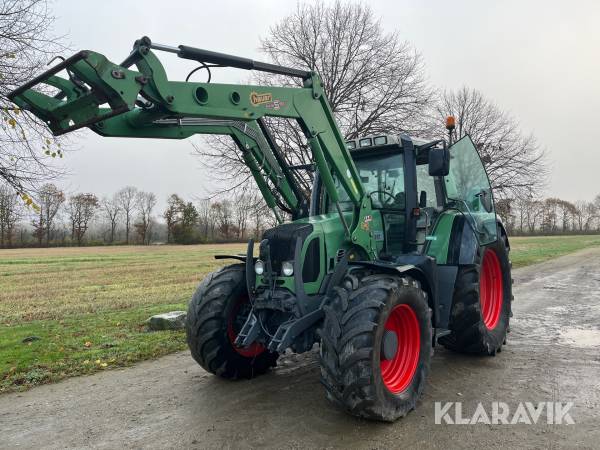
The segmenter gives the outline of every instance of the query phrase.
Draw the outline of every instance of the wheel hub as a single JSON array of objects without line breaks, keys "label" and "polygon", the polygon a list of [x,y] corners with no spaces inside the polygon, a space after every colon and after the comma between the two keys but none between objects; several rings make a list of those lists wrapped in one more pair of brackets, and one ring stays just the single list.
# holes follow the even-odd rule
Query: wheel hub
[{"label": "wheel hub", "polygon": [[255,357],[264,352],[266,348],[264,345],[258,342],[254,342],[247,347],[240,347],[236,346],[235,342],[238,335],[251,310],[247,296],[239,298],[233,307],[230,313],[227,324],[227,334],[231,344],[236,352],[242,356],[250,358]]},{"label": "wheel hub", "polygon": [[397,351],[398,347],[398,337],[395,331],[389,330],[385,330],[382,341],[382,352],[384,360],[392,360]]}]

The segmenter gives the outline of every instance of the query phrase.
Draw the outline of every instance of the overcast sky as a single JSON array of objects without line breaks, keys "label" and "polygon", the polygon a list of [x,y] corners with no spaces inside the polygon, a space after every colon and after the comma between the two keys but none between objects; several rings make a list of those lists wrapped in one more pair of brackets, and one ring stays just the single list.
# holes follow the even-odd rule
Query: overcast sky
[{"label": "overcast sky", "polygon": [[[533,132],[547,152],[551,170],[547,194],[573,201],[579,199],[589,200],[600,193],[600,149],[596,145],[600,114],[600,2],[576,0],[570,2],[547,0],[531,1],[392,1],[377,0],[368,2],[387,30],[396,30],[422,54],[430,81],[434,86],[453,89],[465,85],[479,90],[518,119],[525,133]],[[259,37],[266,35],[270,26],[295,8],[295,2],[278,0],[160,1],[101,1],[61,0],[55,2],[56,30],[67,35],[73,49],[94,49],[117,63],[127,55],[135,39],[147,34],[156,42],[174,45],[183,44],[260,59]],[[63,182],[68,190],[110,194],[126,184],[155,192],[162,203],[174,191],[187,198],[204,196],[213,183],[204,174],[188,140],[176,141],[102,138],[85,129],[72,143],[78,150],[65,155],[67,167],[71,174]],[[165,55],[168,72],[181,79],[195,64]],[[243,71],[220,70],[213,74],[213,82],[239,82],[249,75]]]}]

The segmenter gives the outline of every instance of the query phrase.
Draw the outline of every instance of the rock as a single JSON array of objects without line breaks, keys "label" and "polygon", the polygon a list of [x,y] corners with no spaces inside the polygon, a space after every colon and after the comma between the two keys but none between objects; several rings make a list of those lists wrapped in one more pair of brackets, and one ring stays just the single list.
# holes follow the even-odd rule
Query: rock
[{"label": "rock", "polygon": [[146,322],[147,326],[150,331],[173,330],[183,329],[185,325],[186,315],[186,311],[173,311],[171,312],[155,315],[149,318]]},{"label": "rock", "polygon": [[23,339],[22,342],[23,343],[28,343],[40,340],[42,339],[38,336],[36,336],[32,335],[34,336],[29,336]]}]

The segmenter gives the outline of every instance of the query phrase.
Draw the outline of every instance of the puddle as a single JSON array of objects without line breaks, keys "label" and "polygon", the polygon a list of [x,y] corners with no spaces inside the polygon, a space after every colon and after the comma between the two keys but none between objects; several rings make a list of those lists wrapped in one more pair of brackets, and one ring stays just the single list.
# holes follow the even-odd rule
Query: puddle
[{"label": "puddle", "polygon": [[579,347],[593,347],[600,346],[600,330],[582,329],[567,329],[563,330],[560,330],[560,338],[563,344],[572,345]]}]

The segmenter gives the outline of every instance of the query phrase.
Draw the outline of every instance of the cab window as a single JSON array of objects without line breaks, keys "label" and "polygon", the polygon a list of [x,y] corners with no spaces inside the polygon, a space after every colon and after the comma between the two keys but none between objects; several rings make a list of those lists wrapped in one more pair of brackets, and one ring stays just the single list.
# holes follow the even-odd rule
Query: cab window
[{"label": "cab window", "polygon": [[[373,207],[379,209],[405,209],[404,176],[402,153],[396,152],[385,155],[377,154],[369,156],[364,156],[355,158],[354,162],[358,171],[365,193],[369,195],[371,199]],[[352,204],[347,194],[337,179],[333,177],[338,191],[340,201],[340,205],[343,211],[348,211],[352,210]],[[328,207],[329,212],[335,212],[335,205],[329,204]]]}]

